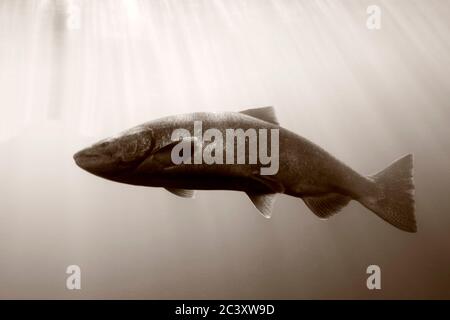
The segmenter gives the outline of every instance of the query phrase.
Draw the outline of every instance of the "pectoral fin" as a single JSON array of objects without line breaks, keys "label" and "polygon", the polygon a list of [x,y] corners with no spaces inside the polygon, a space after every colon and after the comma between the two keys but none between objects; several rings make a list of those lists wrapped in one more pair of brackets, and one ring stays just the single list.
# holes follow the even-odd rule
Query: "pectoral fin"
[{"label": "pectoral fin", "polygon": [[173,141],[157,150],[153,154],[155,159],[163,159],[167,162],[169,160],[174,160],[176,159],[171,159],[172,155],[172,151],[176,148],[175,154],[177,158],[176,160],[185,163],[190,164],[193,162],[193,158],[195,154],[202,151],[202,142],[195,137],[186,137],[179,141]]},{"label": "pectoral fin", "polygon": [[347,205],[351,198],[340,194],[334,193],[329,193],[324,195],[313,197],[304,197],[303,199],[306,204],[311,211],[320,218],[325,219],[338,212]]},{"label": "pectoral fin", "polygon": [[170,188],[164,188],[168,191],[180,197],[187,198],[194,198],[195,194],[195,190],[182,189]]},{"label": "pectoral fin", "polygon": [[257,194],[247,193],[248,196],[255,206],[260,212],[263,216],[267,218],[271,218],[273,206],[275,201],[276,193],[270,194]]}]

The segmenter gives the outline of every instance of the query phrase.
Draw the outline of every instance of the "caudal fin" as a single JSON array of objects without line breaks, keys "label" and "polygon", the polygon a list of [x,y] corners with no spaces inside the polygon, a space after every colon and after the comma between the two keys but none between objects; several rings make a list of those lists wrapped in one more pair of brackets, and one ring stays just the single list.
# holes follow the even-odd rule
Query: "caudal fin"
[{"label": "caudal fin", "polygon": [[372,195],[366,198],[361,199],[362,204],[374,212],[380,217],[397,228],[409,232],[417,232],[416,220],[414,213],[415,209],[414,200],[414,186],[412,178],[413,159],[411,153],[392,163],[390,166],[378,173],[369,177],[376,183],[378,191],[376,195]]}]

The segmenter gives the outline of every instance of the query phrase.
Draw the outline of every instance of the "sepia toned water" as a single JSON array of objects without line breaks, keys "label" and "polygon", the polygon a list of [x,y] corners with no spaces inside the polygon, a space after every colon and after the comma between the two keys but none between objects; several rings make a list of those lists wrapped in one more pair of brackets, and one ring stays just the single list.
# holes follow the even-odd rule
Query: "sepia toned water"
[{"label": "sepia toned water", "polygon": [[[446,0],[186,0],[27,0],[0,0],[0,298],[149,298],[153,299],[366,298],[450,298],[450,19],[450,2]],[[198,111],[236,111],[259,106],[274,106],[281,125],[317,143],[360,173],[369,174],[379,171],[404,154],[413,153],[418,234],[409,234],[393,228],[355,201],[327,221],[319,220],[300,199],[279,195],[271,219],[263,219],[244,193],[224,191],[200,191],[194,200],[180,199],[162,189],[128,186],[101,179],[77,168],[72,158],[73,153],[98,140],[148,120],[173,114]],[[366,289],[366,267],[377,264],[381,269],[382,290]],[[66,267],[77,264],[81,269],[81,290],[66,289]],[[381,10],[381,30],[371,30],[366,27],[368,5],[377,5]]]}]

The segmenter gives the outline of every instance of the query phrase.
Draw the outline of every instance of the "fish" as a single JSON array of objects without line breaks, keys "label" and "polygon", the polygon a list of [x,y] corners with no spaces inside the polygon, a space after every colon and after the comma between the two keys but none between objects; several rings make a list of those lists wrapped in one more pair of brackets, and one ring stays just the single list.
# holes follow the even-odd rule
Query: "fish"
[{"label": "fish", "polygon": [[[395,161],[382,171],[371,175],[361,175],[316,144],[301,136],[280,126],[273,107],[259,107],[236,112],[198,112],[164,117],[141,124],[112,137],[100,141],[74,154],[74,159],[77,165],[92,174],[112,181],[139,186],[164,188],[175,195],[186,198],[193,198],[196,190],[231,190],[245,192],[262,215],[267,218],[271,217],[275,200],[279,193],[302,199],[308,208],[320,219],[327,219],[339,212],[353,199],[396,228],[411,233],[417,232],[415,212],[413,173],[413,157],[410,153]],[[196,137],[195,123],[200,123],[205,134],[210,129],[215,130],[215,138],[227,136],[227,130],[255,130],[260,133],[258,142],[261,147],[261,132],[273,138],[265,156],[270,153],[273,161],[278,166],[270,174],[263,174],[263,169],[267,170],[269,164],[258,159],[252,162],[248,160],[252,156],[249,145],[245,152],[245,161],[239,160],[238,144],[229,148],[229,143]],[[198,155],[202,155],[201,150],[206,150],[208,146],[215,151],[216,161],[190,161]],[[174,138],[174,132],[181,129],[191,135]],[[181,161],[174,161],[174,149],[176,148]],[[231,165],[220,160],[228,157],[234,161]],[[249,142],[248,136],[241,143]]]}]

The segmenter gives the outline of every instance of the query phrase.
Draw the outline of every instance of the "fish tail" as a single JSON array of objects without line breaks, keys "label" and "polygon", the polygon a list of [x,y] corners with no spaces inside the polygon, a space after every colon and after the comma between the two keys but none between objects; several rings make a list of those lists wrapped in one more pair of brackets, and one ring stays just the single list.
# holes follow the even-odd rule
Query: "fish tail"
[{"label": "fish tail", "polygon": [[371,180],[375,182],[376,188],[376,194],[359,199],[361,203],[380,217],[392,225],[402,230],[409,232],[417,232],[417,228],[415,216],[414,187],[412,174],[413,164],[413,158],[410,153],[392,163],[390,166],[376,174],[368,177]]}]

